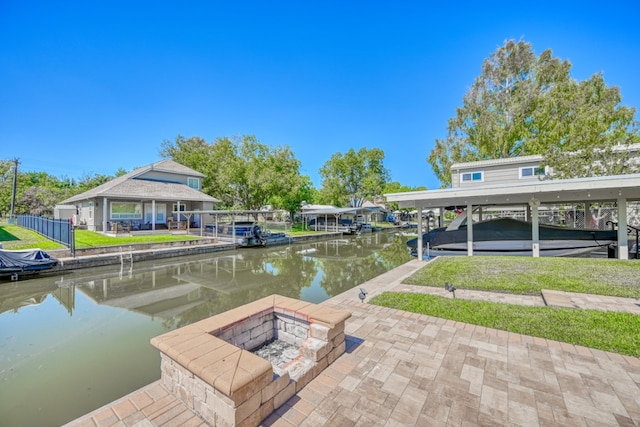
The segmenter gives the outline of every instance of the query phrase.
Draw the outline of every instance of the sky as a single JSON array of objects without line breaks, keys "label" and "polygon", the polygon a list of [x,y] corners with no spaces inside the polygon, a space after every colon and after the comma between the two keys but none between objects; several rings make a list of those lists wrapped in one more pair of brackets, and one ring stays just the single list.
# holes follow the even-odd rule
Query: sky
[{"label": "sky", "polygon": [[385,152],[384,163],[393,180],[412,187],[440,188],[440,184],[426,160],[437,139],[447,137],[447,124],[481,70],[482,62],[508,39],[530,42],[536,54],[551,48],[555,57],[572,62],[572,78],[582,81],[601,71],[608,86],[620,86],[623,105],[640,108],[640,2],[636,0],[599,2],[581,1],[497,2],[454,1],[448,2],[406,1],[187,1],[54,1],[0,0],[0,160],[20,159],[20,171],[46,172],[56,177],[80,179],[94,174],[113,175],[121,168],[128,171],[160,160],[161,143],[181,135],[213,141],[218,137],[253,135],[268,147],[289,146],[301,163],[301,174],[309,175],[317,189],[322,185],[318,170],[335,153],[346,153],[349,149],[380,148]]}]

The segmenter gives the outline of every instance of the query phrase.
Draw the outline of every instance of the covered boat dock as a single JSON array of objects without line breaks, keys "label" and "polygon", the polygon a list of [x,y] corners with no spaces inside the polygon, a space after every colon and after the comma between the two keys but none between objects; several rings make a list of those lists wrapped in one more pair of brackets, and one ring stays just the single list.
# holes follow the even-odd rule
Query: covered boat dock
[{"label": "covered boat dock", "polygon": [[[310,218],[315,218],[315,231],[335,231],[333,232],[345,231],[340,229],[340,220],[343,215],[350,215],[356,217],[359,215],[368,216],[373,212],[373,209],[366,207],[355,207],[337,208],[333,207],[329,208],[306,210],[302,210],[301,214],[303,218],[303,222],[308,223]],[[318,226],[318,218],[324,218],[323,226]],[[328,220],[333,218],[333,222]],[[330,221],[333,223],[329,226]]]},{"label": "covered boat dock", "polygon": [[[615,202],[617,207],[618,259],[628,259],[629,245],[627,231],[628,224],[627,211],[628,202],[640,200],[640,174],[621,175],[571,179],[541,180],[533,183],[523,184],[517,183],[492,186],[481,186],[469,188],[456,188],[385,194],[387,201],[398,203],[400,208],[417,208],[419,213],[426,209],[440,209],[440,226],[442,226],[442,220],[445,207],[450,206],[464,207],[467,212],[472,212],[477,207],[522,205],[526,207],[532,226],[532,257],[540,257],[539,214],[540,204],[581,203],[587,205],[600,202]],[[467,255],[473,256],[473,222],[468,220],[467,231]],[[421,238],[418,238],[418,259],[422,259],[424,251]],[[421,214],[417,215],[419,237],[423,228]],[[589,215],[587,208],[584,214]]]}]

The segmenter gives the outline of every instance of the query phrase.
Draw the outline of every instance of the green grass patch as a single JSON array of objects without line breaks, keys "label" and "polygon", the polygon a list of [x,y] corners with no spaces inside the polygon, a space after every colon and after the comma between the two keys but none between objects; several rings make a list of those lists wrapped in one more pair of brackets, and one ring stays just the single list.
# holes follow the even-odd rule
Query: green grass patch
[{"label": "green grass patch", "polygon": [[7,225],[9,224],[0,226],[0,241],[3,249],[15,250],[39,248],[46,250],[63,249],[64,245],[56,243],[33,231],[14,225]]},{"label": "green grass patch", "polygon": [[86,230],[75,230],[75,236],[76,248],[82,248],[106,246],[124,245],[129,244],[154,243],[159,243],[177,241],[199,240],[201,238],[197,236],[165,234],[148,234],[136,236],[109,236]]},{"label": "green grass patch", "polygon": [[536,258],[530,257],[488,256],[461,257],[439,257],[405,280],[404,283],[419,285],[443,287],[445,282],[453,283],[458,289],[467,289],[506,292],[518,294],[540,295],[543,289],[626,297],[640,297],[640,260],[627,260],[553,257]]},{"label": "green grass patch", "polygon": [[[75,230],[75,236],[76,248],[85,248],[105,246],[111,246],[146,243],[159,243],[177,241],[197,240],[202,238],[198,236],[165,234],[150,234],[134,236],[109,236],[86,230]],[[0,241],[4,249],[8,249],[13,250],[39,248],[46,250],[65,249],[64,245],[56,243],[46,238],[31,230],[14,225],[2,225],[0,228]]]},{"label": "green grass patch", "polygon": [[320,234],[324,231],[317,231],[310,229],[307,225],[306,227],[302,224],[294,224],[289,228],[282,230],[277,230],[271,227],[268,227],[269,230],[276,231],[283,231],[290,236],[297,236],[313,234]]},{"label": "green grass patch", "polygon": [[594,310],[523,306],[447,298],[421,294],[386,292],[370,300],[371,304],[497,329],[532,336],[539,337],[636,357],[640,357],[640,316],[619,312],[605,312]]}]

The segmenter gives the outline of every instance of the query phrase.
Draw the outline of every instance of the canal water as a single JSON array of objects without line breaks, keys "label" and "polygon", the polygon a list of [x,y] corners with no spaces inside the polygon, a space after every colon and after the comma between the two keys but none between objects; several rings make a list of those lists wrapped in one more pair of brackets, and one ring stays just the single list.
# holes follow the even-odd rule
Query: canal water
[{"label": "canal water", "polygon": [[152,382],[160,378],[160,353],[148,343],[152,337],[275,293],[317,304],[410,260],[405,238],[390,232],[379,232],[360,236],[266,248],[248,248],[213,254],[134,263],[126,262],[117,266],[79,270],[58,276],[52,275],[14,282],[0,282],[0,426],[59,426]]}]

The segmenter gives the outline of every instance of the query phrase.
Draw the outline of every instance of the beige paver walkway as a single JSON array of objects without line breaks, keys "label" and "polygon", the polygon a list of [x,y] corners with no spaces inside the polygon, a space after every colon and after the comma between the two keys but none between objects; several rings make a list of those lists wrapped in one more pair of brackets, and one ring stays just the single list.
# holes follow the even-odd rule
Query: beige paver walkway
[{"label": "beige paver walkway", "polygon": [[[353,317],[347,321],[348,351],[326,369],[300,392],[263,422],[264,426],[461,426],[491,425],[624,426],[640,425],[640,359],[563,343],[369,305],[359,301],[357,287],[323,303],[352,311]],[[156,382],[69,424],[73,426],[175,426],[204,424]],[[367,299],[385,290],[402,289],[401,280],[425,264],[413,261],[361,285],[368,291]]]},{"label": "beige paver walkway", "polygon": [[606,311],[615,311],[626,312],[640,315],[640,300],[633,298],[627,298],[586,294],[580,293],[573,293],[551,290],[542,290],[542,296],[546,304],[550,306],[574,308],[581,308],[594,309]]}]

